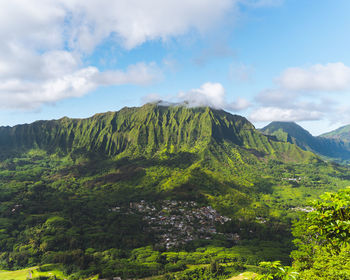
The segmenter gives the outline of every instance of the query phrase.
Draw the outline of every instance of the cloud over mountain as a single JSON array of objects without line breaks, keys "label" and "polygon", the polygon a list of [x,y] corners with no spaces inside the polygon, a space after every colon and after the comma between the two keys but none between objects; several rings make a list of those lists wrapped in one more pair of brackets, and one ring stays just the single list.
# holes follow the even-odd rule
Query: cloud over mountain
[{"label": "cloud over mountain", "polygon": [[193,89],[187,92],[180,92],[177,97],[181,100],[188,102],[190,106],[195,106],[193,107],[202,106],[210,106],[217,109],[224,107],[225,103],[224,99],[225,95],[225,90],[223,86],[219,83],[213,83],[207,82],[197,89]]},{"label": "cloud over mountain", "polygon": [[207,106],[216,109],[222,109],[235,112],[241,111],[246,109],[250,107],[251,103],[247,100],[243,98],[238,98],[234,101],[230,102],[228,101],[225,89],[223,85],[219,83],[206,82],[198,88],[187,91],[182,91],[174,95],[170,95],[165,98],[166,100],[160,95],[155,93],[149,94],[142,99],[142,103],[153,102],[158,102],[160,101],[171,104],[184,103],[188,104],[189,107],[198,107]]}]

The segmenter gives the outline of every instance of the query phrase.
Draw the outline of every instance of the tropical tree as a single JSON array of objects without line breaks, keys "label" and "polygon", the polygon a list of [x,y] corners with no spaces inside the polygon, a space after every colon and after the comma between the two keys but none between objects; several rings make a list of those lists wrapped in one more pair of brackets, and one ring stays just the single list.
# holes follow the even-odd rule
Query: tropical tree
[{"label": "tropical tree", "polygon": [[295,238],[294,242],[298,249],[292,252],[292,256],[294,260],[294,267],[301,272],[300,275],[301,279],[343,279],[350,279],[350,189],[349,187],[336,193],[326,193],[321,196],[321,200],[313,202],[311,206],[312,210],[304,215],[299,221],[294,224],[293,231]]}]

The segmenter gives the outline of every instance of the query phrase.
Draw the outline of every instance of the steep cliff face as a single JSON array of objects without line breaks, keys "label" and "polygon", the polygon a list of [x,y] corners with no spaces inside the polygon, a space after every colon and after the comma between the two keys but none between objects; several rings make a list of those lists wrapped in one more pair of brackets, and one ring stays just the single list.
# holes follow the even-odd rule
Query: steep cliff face
[{"label": "steep cliff face", "polygon": [[124,108],[117,112],[109,112],[101,114],[97,114],[90,118],[84,119],[73,119],[65,118],[49,121],[39,121],[29,124],[0,128],[0,146],[2,154],[23,151],[34,148],[38,148],[52,152],[58,152],[69,153],[77,150],[101,153],[110,156],[121,155],[150,157],[158,153],[167,152],[171,153],[182,152],[198,152],[212,145],[226,144],[240,149],[249,150],[253,153],[258,153],[288,159],[298,159],[302,160],[311,157],[293,145],[280,142],[257,131],[251,123],[243,117],[230,114],[221,110],[215,110],[208,107],[190,108],[183,106],[162,106],[155,104],[147,104],[138,108]]}]

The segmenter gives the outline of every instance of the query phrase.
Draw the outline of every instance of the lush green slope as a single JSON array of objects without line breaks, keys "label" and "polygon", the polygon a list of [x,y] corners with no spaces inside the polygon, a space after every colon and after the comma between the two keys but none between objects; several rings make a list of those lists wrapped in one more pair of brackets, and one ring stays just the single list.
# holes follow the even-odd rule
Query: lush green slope
[{"label": "lush green slope", "polygon": [[[87,119],[71,119],[65,118],[55,121],[42,121],[27,125],[23,125],[10,128],[4,128],[0,131],[1,139],[1,145],[11,149],[30,149],[35,147],[51,151],[69,152],[79,150],[99,152],[108,155],[116,155],[124,152],[134,157],[139,155],[146,156],[165,150],[173,151],[194,150],[204,144],[210,142],[214,127],[213,122],[213,111],[208,108],[188,109],[184,107],[163,107],[152,104],[148,104],[140,108],[125,108],[118,112],[111,112],[103,114],[99,114]],[[240,130],[245,125],[242,118],[238,117],[233,119],[235,125],[232,129]],[[218,131],[219,134],[225,131]]]},{"label": "lush green slope", "polygon": [[330,132],[320,135],[320,137],[340,140],[344,142],[350,142],[350,125],[346,125]]},{"label": "lush green slope", "polygon": [[348,143],[344,143],[340,138],[332,137],[325,138],[323,135],[319,137],[314,137],[307,131],[300,126],[293,122],[273,122],[260,130],[265,134],[275,136],[278,140],[295,144],[304,150],[311,151],[321,156],[338,161],[348,161],[350,158],[350,147]]},{"label": "lush green slope", "polygon": [[[125,108],[118,112],[100,114],[81,120],[64,118],[56,121],[40,121],[32,124],[0,128],[0,207],[0,266],[5,269],[13,269],[45,263],[63,263],[67,274],[76,273],[76,277],[100,274],[105,277],[122,275],[129,278],[184,270],[189,265],[209,264],[214,259],[224,263],[239,261],[254,265],[265,257],[269,260],[282,259],[288,262],[288,252],[291,248],[288,242],[290,220],[298,215],[295,209],[324,191],[348,185],[349,171],[344,167],[323,162],[315,155],[287,142],[279,141],[256,130],[245,118],[209,108],[166,107],[149,104],[139,108]],[[173,257],[169,250],[182,250]]]}]

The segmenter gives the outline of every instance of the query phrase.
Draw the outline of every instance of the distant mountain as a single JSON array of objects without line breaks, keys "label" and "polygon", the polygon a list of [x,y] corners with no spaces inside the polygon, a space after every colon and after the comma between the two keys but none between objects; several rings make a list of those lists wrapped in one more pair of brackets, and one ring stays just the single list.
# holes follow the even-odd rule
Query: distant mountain
[{"label": "distant mountain", "polygon": [[335,139],[340,140],[344,142],[350,142],[350,125],[346,125],[330,132],[322,134],[322,135],[319,136],[321,137],[332,139]]},{"label": "distant mountain", "polygon": [[260,130],[263,134],[275,136],[278,140],[295,144],[304,150],[311,151],[321,156],[334,160],[342,162],[350,160],[350,145],[342,140],[339,136],[337,140],[336,137],[324,137],[324,135],[316,137],[311,135],[309,132],[297,124],[293,122],[273,122],[268,125]]},{"label": "distant mountain", "polygon": [[273,122],[260,130],[265,134],[276,136],[277,139],[282,141],[291,143],[296,144],[300,147],[305,150],[310,150],[317,144],[317,140],[306,130],[297,124],[293,122]]}]

